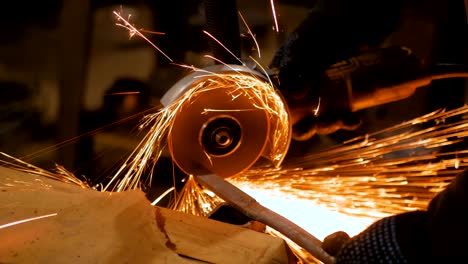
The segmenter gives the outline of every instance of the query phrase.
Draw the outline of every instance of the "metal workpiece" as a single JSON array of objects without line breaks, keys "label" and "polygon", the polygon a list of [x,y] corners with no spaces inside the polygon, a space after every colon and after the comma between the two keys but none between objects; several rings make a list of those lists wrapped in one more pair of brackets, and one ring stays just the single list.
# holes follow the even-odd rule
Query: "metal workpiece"
[{"label": "metal workpiece", "polygon": [[286,218],[263,206],[253,198],[230,183],[218,176],[213,174],[206,174],[208,175],[196,176],[197,181],[204,185],[245,215],[251,218],[267,225],[281,233],[289,239],[306,250],[319,260],[326,264],[330,264],[335,263],[335,258],[329,255],[321,246],[322,242],[317,238]]}]

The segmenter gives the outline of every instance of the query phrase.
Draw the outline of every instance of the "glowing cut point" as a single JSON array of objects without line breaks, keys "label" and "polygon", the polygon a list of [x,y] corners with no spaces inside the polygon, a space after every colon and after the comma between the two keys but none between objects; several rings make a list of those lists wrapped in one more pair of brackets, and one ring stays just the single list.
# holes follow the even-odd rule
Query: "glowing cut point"
[{"label": "glowing cut point", "polygon": [[241,187],[242,190],[256,199],[261,204],[287,218],[318,238],[322,240],[327,236],[337,231],[344,231],[351,236],[357,235],[371,224],[379,218],[376,217],[359,217],[343,214],[318,205],[310,200],[293,197],[289,198],[284,195],[280,197],[276,195],[268,193],[262,190],[253,189],[245,187]]}]

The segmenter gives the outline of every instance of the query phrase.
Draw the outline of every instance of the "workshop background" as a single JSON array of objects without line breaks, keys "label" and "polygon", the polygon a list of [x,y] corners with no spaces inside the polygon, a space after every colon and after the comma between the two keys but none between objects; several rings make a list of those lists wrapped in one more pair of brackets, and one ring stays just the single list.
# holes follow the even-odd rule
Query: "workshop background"
[{"label": "workshop background", "polygon": [[[56,163],[63,165],[80,177],[84,175],[88,179],[96,179],[111,174],[136,146],[140,138],[137,127],[143,111],[157,106],[160,98],[171,85],[189,71],[171,63],[148,43],[137,37],[130,38],[127,30],[118,26],[113,10],[131,16],[130,21],[138,27],[166,34],[146,34],[157,46],[177,62],[200,67],[213,63],[202,56],[210,52],[207,36],[201,33],[205,27],[202,2],[187,0],[156,1],[70,0],[50,0],[33,2],[4,1],[1,19],[3,32],[0,36],[0,89],[1,93],[0,138],[0,151],[45,168],[51,168]],[[463,0],[431,1],[412,0],[404,13],[404,21],[400,29],[389,38],[387,43],[406,45],[427,61],[433,63],[467,63],[468,34],[466,8]],[[437,81],[426,89],[420,89],[409,99],[363,111],[364,125],[356,131],[340,131],[331,135],[316,137],[305,143],[292,142],[290,156],[301,155],[306,152],[316,151],[323,145],[329,145],[368,132],[377,130],[443,107],[452,108],[463,105],[466,101],[466,81],[462,79]],[[280,33],[274,31],[270,1],[264,0],[249,1],[239,0],[237,4],[257,38],[262,52],[261,64],[267,66],[279,45],[307,14],[314,1],[296,0],[275,1]],[[159,171],[172,173],[171,161],[162,159]],[[242,49],[245,56],[255,52],[246,39]]]}]

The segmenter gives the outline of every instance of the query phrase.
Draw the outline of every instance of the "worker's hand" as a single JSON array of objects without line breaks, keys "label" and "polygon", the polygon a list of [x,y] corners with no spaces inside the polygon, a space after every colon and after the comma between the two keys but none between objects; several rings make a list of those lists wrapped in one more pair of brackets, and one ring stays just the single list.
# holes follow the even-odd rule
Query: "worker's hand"
[{"label": "worker's hand", "polygon": [[427,235],[425,231],[425,224],[428,220],[427,212],[417,211],[384,218],[374,223],[361,233],[351,238],[347,237],[344,232],[337,232],[325,238],[322,247],[330,254],[336,257],[336,264],[351,263],[412,263],[413,259],[422,261],[428,250]]},{"label": "worker's hand", "polygon": [[468,171],[459,174],[447,188],[432,200],[427,210],[404,213],[384,218],[376,222],[355,237],[350,238],[343,232],[337,232],[324,239],[322,246],[329,254],[336,257],[337,263],[423,263],[439,261],[448,262],[452,259],[468,259],[468,239],[468,218],[467,214],[468,208]]},{"label": "worker's hand", "polygon": [[[359,118],[358,114],[347,111],[343,111],[339,110],[334,112],[316,115],[314,110],[310,111],[304,109],[291,108],[291,116],[293,120],[293,131],[292,138],[298,141],[304,141],[309,139],[316,134],[323,135],[330,134],[340,129],[349,130],[353,130],[359,127],[361,123],[361,119]],[[301,119],[295,120],[293,118],[300,118]]]},{"label": "worker's hand", "polygon": [[[359,126],[360,120],[356,115],[350,112],[342,102],[346,94],[340,94],[331,87],[325,87],[321,79],[327,68],[340,61],[360,54],[370,47],[377,47],[391,33],[398,24],[399,18],[400,0],[388,1],[380,1],[360,0],[353,1],[337,0],[328,0],[319,2],[309,15],[290,35],[276,53],[270,67],[277,75],[276,83],[289,108],[293,125],[293,137],[297,140],[305,140],[316,134],[328,134],[340,129],[354,129]],[[326,97],[322,93],[327,93]]]}]

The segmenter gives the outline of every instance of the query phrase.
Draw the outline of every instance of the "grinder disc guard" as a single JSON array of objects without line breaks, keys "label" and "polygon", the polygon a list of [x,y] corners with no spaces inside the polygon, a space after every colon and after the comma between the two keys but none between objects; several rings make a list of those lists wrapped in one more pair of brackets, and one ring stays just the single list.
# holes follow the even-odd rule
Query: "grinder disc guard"
[{"label": "grinder disc guard", "polygon": [[168,137],[169,150],[175,162],[184,172],[194,175],[213,173],[225,178],[240,173],[254,164],[265,151],[270,131],[270,124],[266,110],[256,107],[258,103],[256,99],[244,92],[237,91],[235,86],[222,86],[218,88],[203,89],[193,94],[190,99],[184,102],[175,115],[171,131]]}]

